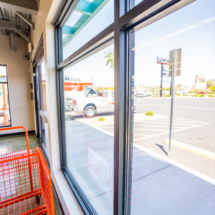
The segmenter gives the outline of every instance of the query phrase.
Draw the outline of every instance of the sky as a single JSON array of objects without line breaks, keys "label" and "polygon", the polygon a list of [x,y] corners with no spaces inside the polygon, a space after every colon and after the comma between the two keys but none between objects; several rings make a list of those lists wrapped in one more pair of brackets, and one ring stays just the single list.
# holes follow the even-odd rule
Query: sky
[{"label": "sky", "polygon": [[[189,85],[194,85],[195,81],[195,75],[200,74],[206,74],[206,80],[213,78],[215,78],[215,0],[197,0],[187,6],[136,32],[135,33],[135,85],[142,84],[150,87],[159,86],[160,84],[160,75],[161,65],[157,63],[157,56],[167,58],[169,58],[169,52],[174,49],[181,48],[182,50],[182,59],[181,76],[176,77],[176,84]],[[88,76],[93,77],[93,81],[95,86],[109,85],[114,86],[114,71],[108,66],[106,66],[106,60],[105,56],[107,52],[113,49],[113,45],[110,46],[65,70],[65,74],[69,74],[76,77],[81,76]],[[85,26],[88,31],[93,23],[94,28],[92,32],[97,28],[96,32],[99,32],[104,23],[108,24],[112,20],[111,15],[112,0],[110,2]],[[84,31],[85,27],[71,42],[71,44],[78,40],[84,43],[88,37]],[[69,44],[68,48],[72,49],[73,46]]]}]

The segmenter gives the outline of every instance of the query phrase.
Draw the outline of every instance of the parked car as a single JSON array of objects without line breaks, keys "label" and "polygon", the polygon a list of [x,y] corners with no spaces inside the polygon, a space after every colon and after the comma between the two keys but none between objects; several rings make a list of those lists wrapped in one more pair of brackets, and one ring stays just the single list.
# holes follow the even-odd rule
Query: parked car
[{"label": "parked car", "polygon": [[189,91],[183,90],[179,90],[179,92],[178,90],[176,94],[180,94],[178,95],[183,96],[185,93],[187,96],[188,92]]},{"label": "parked car", "polygon": [[[97,114],[103,114],[114,113],[114,91],[112,90],[102,90],[98,92],[96,97],[92,97],[86,96],[81,98],[79,97],[73,99],[74,111],[83,113],[85,116],[89,117],[93,117]],[[134,105],[134,110],[136,109],[136,105]]]},{"label": "parked car", "polygon": [[84,97],[78,97],[73,99],[74,109],[75,112],[83,111],[83,114],[87,116],[88,117],[92,117],[99,113],[103,113],[112,112],[114,111],[114,91],[110,90],[104,90],[100,91],[97,93],[93,90],[94,91],[89,90],[87,94],[86,92]]},{"label": "parked car", "polygon": [[170,95],[170,91],[165,90],[161,92],[163,93],[161,94],[166,95]]},{"label": "parked car", "polygon": [[152,96],[153,95],[152,91],[148,89],[147,91],[146,89],[146,96]]},{"label": "parked car", "polygon": [[137,89],[136,91],[136,95],[137,97],[142,96],[143,97],[147,96],[146,90],[144,89]]},{"label": "parked car", "polygon": [[97,97],[97,95],[96,91],[91,88],[87,88],[84,90],[84,94],[85,96],[90,98]]},{"label": "parked car", "polygon": [[68,112],[69,111],[73,110],[74,105],[73,102],[73,98],[71,97],[67,97],[69,98],[65,98],[65,108]]},{"label": "parked car", "polygon": [[199,93],[197,94],[206,94],[206,92],[202,91]]}]

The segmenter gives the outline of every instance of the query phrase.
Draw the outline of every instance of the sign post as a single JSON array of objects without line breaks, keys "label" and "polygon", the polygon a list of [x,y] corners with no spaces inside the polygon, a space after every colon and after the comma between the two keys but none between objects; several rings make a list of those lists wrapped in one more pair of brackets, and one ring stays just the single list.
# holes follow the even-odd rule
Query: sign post
[{"label": "sign post", "polygon": [[161,64],[161,74],[160,89],[160,97],[162,97],[163,83],[163,78],[164,72],[163,74],[164,69],[164,65],[169,65],[169,60],[165,59],[167,58],[157,57],[157,63]]},{"label": "sign post", "polygon": [[169,77],[172,77],[171,84],[171,107],[170,120],[170,124],[169,141],[168,156],[172,155],[171,154],[171,149],[172,137],[173,119],[174,105],[175,87],[175,76],[180,76],[181,74],[181,57],[182,49],[175,49],[171,51],[170,50],[169,57]]}]

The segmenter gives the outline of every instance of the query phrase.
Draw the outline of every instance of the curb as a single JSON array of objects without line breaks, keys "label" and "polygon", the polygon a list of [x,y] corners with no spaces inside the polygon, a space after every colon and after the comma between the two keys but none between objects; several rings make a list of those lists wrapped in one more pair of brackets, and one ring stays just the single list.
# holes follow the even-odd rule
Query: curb
[{"label": "curb", "polygon": [[[210,158],[215,160],[215,153],[207,151],[208,150],[204,150],[193,146],[191,146],[187,144],[182,143],[174,140],[172,140],[172,145],[176,146],[183,149],[190,151],[203,156]],[[169,144],[169,139],[167,139],[166,138],[165,143]]]}]

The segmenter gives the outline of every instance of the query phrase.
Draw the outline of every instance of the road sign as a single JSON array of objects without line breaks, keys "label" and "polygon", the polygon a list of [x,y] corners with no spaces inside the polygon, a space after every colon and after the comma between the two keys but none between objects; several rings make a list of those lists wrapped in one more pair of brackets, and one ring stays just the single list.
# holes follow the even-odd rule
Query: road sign
[{"label": "road sign", "polygon": [[181,74],[181,57],[182,49],[178,49],[170,51],[169,58],[169,77],[172,77],[172,73],[174,69],[175,75],[176,76],[180,76]]},{"label": "road sign", "polygon": [[157,63],[162,64],[170,65],[169,64],[169,60],[166,58],[161,57],[157,57]]}]

